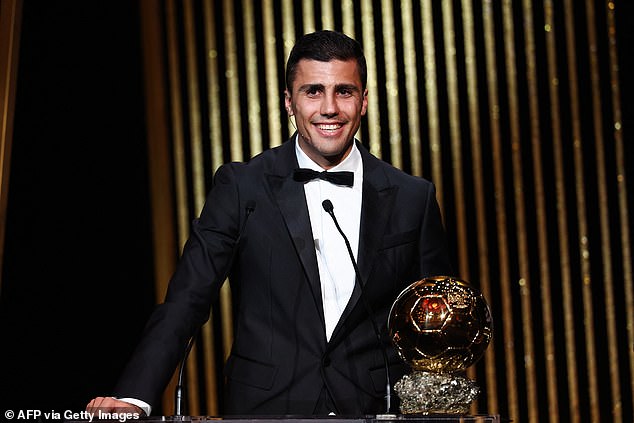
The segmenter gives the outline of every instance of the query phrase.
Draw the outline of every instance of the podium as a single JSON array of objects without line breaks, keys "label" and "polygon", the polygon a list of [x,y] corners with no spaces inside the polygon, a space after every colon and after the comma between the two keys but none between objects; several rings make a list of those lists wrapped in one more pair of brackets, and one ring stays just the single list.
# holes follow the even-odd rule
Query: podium
[{"label": "podium", "polygon": [[[506,419],[502,420],[499,415],[461,415],[447,414],[425,415],[402,415],[379,415],[347,418],[339,416],[318,416],[314,417],[282,416],[226,416],[222,417],[208,416],[157,416],[141,417],[137,419],[125,419],[126,423],[201,423],[256,423],[501,423],[511,421]],[[121,422],[120,418],[99,418],[95,415],[91,422]],[[87,423],[89,420],[74,420],[67,423]]]}]

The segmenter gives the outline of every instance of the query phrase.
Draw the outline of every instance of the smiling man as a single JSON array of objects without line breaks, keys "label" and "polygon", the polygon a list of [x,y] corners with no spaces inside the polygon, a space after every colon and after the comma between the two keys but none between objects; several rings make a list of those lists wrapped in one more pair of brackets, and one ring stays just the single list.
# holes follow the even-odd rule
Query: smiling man
[{"label": "smiling man", "polygon": [[[285,144],[264,152],[246,163],[228,163],[218,170],[200,218],[196,219],[165,298],[150,318],[144,336],[111,397],[99,397],[89,402],[88,409],[114,410],[138,405],[149,414],[183,355],[187,342],[207,319],[228,271],[235,304],[234,341],[225,369],[227,401],[222,414],[261,415],[328,415],[361,416],[386,412],[386,353],[391,383],[401,377],[407,369],[387,340],[387,318],[391,305],[401,291],[411,283],[427,276],[452,274],[445,246],[445,235],[433,185],[422,178],[410,176],[371,155],[354,137],[367,110],[366,63],[360,44],[345,35],[330,31],[320,31],[300,37],[287,60],[285,103],[289,115],[296,123],[297,131]],[[322,203],[330,201],[359,269],[358,279],[346,243]],[[389,411],[397,411],[396,400]]]},{"label": "smiling man", "polygon": [[350,153],[354,140],[354,136],[360,125],[362,116],[366,115],[367,103],[367,90],[362,83],[359,68],[355,59],[323,61],[303,59],[296,66],[292,83],[285,92],[287,110],[290,116],[295,116],[299,146],[308,157],[324,169],[329,169],[339,163]]}]

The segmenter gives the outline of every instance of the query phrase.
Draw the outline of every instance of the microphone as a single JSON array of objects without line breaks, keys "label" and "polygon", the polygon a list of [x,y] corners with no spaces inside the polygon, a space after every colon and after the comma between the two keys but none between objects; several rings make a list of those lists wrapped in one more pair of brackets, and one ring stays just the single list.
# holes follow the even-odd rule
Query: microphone
[{"label": "microphone", "polygon": [[[182,416],[183,386],[183,374],[186,360],[196,340],[198,332],[189,339],[184,355],[180,363],[178,377],[177,385],[175,389],[175,416]],[[245,207],[245,217],[242,225],[239,231],[233,247],[228,265],[222,279],[223,282],[226,279],[235,259],[239,244],[248,220],[248,219],[255,209],[256,204],[254,200],[247,200]]]},{"label": "microphone", "polygon": [[386,414],[391,414],[391,390],[389,368],[386,350],[381,340],[380,332],[377,324],[375,320],[373,311],[365,295],[363,284],[361,282],[361,277],[360,272],[348,239],[341,228],[334,214],[334,207],[332,203],[328,198],[322,202],[322,206],[327,213],[331,216],[335,225],[345,242],[356,276],[355,280],[360,289],[362,300],[366,308],[367,313],[371,322],[383,357],[386,374],[386,394],[385,398],[386,402]]}]

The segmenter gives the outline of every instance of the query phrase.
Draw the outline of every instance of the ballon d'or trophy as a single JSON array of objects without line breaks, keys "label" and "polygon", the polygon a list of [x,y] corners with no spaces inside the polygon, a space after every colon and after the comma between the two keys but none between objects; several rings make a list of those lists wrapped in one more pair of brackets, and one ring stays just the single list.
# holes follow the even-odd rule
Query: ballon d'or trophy
[{"label": "ballon d'or trophy", "polygon": [[488,346],[493,334],[493,325],[489,307],[483,295],[466,281],[450,277],[438,276],[423,279],[413,283],[403,290],[392,305],[388,321],[389,335],[400,357],[412,367],[412,372],[403,376],[393,387],[401,402],[400,409],[403,414],[467,414],[471,404],[478,396],[480,389],[476,383],[462,375],[467,368],[479,360]]}]

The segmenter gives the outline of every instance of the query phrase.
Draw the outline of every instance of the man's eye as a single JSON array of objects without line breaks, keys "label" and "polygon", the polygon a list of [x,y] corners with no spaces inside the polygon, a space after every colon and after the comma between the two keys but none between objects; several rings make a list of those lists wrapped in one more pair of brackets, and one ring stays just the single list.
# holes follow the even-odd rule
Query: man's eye
[{"label": "man's eye", "polygon": [[306,90],[306,94],[309,95],[317,95],[319,93],[319,89],[317,88],[310,88]]},{"label": "man's eye", "polygon": [[340,89],[339,91],[339,95],[344,96],[348,96],[352,95],[352,90],[348,89]]}]

